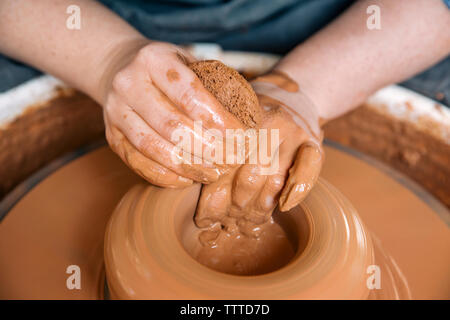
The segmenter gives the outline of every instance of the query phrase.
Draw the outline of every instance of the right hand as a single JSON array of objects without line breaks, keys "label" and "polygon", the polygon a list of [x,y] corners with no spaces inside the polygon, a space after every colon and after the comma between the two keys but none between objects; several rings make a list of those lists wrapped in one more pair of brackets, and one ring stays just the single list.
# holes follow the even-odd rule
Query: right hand
[{"label": "right hand", "polygon": [[[229,232],[237,230],[251,236],[258,236],[261,231],[260,225],[268,220],[278,203],[281,211],[287,211],[298,205],[308,194],[318,179],[324,158],[322,144],[323,134],[319,124],[318,108],[312,102],[300,89],[297,83],[284,73],[275,71],[252,80],[252,85],[258,97],[260,105],[264,113],[263,120],[258,124],[258,129],[277,130],[280,138],[275,148],[277,159],[274,172],[263,174],[265,166],[260,163],[253,164],[247,163],[231,171],[212,184],[203,187],[195,218],[197,226],[204,228],[211,228],[216,232],[208,234],[210,242],[214,243],[213,238],[217,236],[222,228]],[[258,148],[264,147],[260,144]]]},{"label": "right hand", "polygon": [[223,107],[210,92],[206,90],[195,74],[186,64],[195,60],[179,47],[168,43],[152,42],[139,49],[128,64],[112,76],[104,105],[104,116],[107,140],[112,148],[128,166],[152,184],[164,187],[184,187],[196,182],[207,183],[216,182],[225,169],[191,148],[182,150],[192,156],[200,158],[199,164],[187,163],[181,157],[174,134],[177,129],[185,130],[191,136],[192,144],[196,141],[205,148],[209,143],[204,136],[194,132],[194,121],[202,121],[202,129],[216,129],[225,134],[225,128],[242,128],[240,122]]}]

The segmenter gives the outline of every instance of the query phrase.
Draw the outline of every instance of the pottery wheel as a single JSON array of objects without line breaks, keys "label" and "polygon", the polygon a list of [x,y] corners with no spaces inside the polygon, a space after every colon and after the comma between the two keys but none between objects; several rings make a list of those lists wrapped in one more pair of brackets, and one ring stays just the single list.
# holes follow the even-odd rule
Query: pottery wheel
[{"label": "pottery wheel", "polygon": [[[107,221],[117,203],[131,186],[143,181],[122,163],[120,159],[105,145],[89,151],[81,152],[62,158],[25,181],[0,203],[0,254],[0,299],[103,299],[105,283],[103,256],[103,239]],[[407,282],[413,299],[449,299],[450,267],[450,213],[446,208],[420,187],[404,176],[359,153],[328,142],[325,147],[326,159],[321,175],[340,190],[353,204],[373,236],[394,259],[396,265]],[[68,289],[67,280],[71,274],[69,266],[79,266],[81,288]]]}]

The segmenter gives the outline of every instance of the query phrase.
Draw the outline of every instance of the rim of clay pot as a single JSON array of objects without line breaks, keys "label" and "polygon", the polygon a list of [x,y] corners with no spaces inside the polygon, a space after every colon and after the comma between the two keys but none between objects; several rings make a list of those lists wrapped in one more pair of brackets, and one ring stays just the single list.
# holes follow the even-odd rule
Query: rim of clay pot
[{"label": "rim of clay pot", "polygon": [[317,184],[303,203],[287,213],[294,218],[304,214],[309,222],[309,239],[305,248],[300,252],[284,267],[267,274],[251,276],[239,276],[222,273],[204,266],[191,257],[181,243],[176,228],[176,215],[168,214],[168,205],[180,214],[193,217],[201,186],[196,185],[183,189],[164,189],[151,186],[135,186],[123,197],[113,214],[108,225],[105,237],[105,262],[108,286],[112,298],[129,299],[325,299],[333,298],[348,299],[366,298],[368,294],[366,283],[366,268],[373,263],[374,256],[371,239],[357,213],[348,200],[326,181],[320,178]]}]

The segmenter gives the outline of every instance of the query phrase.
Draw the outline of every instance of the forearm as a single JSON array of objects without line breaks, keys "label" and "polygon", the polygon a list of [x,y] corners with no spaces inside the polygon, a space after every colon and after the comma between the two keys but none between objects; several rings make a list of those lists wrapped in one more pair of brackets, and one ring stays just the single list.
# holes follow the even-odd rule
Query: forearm
[{"label": "forearm", "polygon": [[[301,89],[317,106],[321,119],[330,119],[341,115],[362,103],[370,94],[383,86],[403,80],[425,69],[446,56],[450,51],[450,13],[441,0],[417,0],[413,1],[403,0],[386,0],[372,1],[363,0],[356,3],[335,21],[292,51],[277,67],[297,81]],[[366,8],[374,3],[381,8],[381,30],[369,30],[366,25],[367,16]]]},{"label": "forearm", "polygon": [[[91,96],[99,102],[103,102],[105,89],[109,80],[108,74],[113,73],[109,69],[120,61],[127,51],[135,51],[137,47],[142,47],[147,40],[139,33],[118,16],[97,2],[88,0],[41,0],[37,1],[23,0],[0,1],[0,52],[54,75]],[[66,12],[68,5],[79,5],[81,13],[81,29],[72,30],[66,27],[66,21],[69,16]]]}]

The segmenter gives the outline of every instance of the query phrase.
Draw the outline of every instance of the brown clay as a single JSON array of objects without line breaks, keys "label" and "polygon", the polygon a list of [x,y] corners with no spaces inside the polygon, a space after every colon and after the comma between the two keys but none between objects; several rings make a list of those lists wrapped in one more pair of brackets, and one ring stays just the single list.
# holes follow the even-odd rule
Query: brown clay
[{"label": "brown clay", "polygon": [[[201,243],[193,256],[205,266],[230,274],[253,275],[272,271],[290,260],[294,254],[287,235],[273,220],[271,214],[276,204],[276,192],[265,197],[263,206],[271,206],[263,211],[259,202],[243,208],[234,204],[231,198],[232,191],[249,182],[236,179],[239,168],[235,168],[203,189],[195,219],[196,225],[203,229],[193,241]],[[263,120],[257,124],[283,131],[288,138],[282,142],[285,148],[292,143],[297,143],[291,137],[302,138],[296,123],[301,123],[315,142],[320,140],[315,130],[310,127],[310,123],[316,123],[311,119],[306,120],[284,103],[274,99],[266,105],[267,97],[261,96],[264,110],[259,109],[257,97],[252,88],[237,72],[217,61],[201,61],[190,66],[200,78],[207,89],[230,111],[234,113],[244,124],[248,123],[249,117],[259,113]],[[323,156],[317,151],[314,158],[301,156],[301,170],[289,171],[290,188],[288,193],[282,197],[282,210],[286,211],[299,203],[304,193],[296,192],[296,182],[301,181],[303,190],[310,190],[318,175],[319,170],[310,170],[311,166],[320,166]],[[301,103],[297,84],[286,75],[278,72],[255,79],[257,86],[265,86],[271,94],[276,94],[275,88],[281,89],[287,93],[287,102],[299,102],[312,113],[312,106],[306,103]],[[282,251],[285,256],[277,255],[275,260],[272,252]],[[249,102],[255,100],[250,111],[244,102]],[[306,177],[305,173],[311,172],[310,179],[302,180]],[[292,157],[292,155],[284,153],[281,157]],[[278,262],[266,263],[272,259]],[[309,119],[311,115],[305,111]],[[260,176],[263,181],[267,178]]]},{"label": "brown clay", "polygon": [[[0,224],[0,299],[102,299],[104,282],[103,263],[103,240],[106,224],[114,207],[126,191],[134,184],[143,182],[108,148],[102,148],[72,162],[54,173],[35,187],[14,207]],[[450,262],[450,230],[438,214],[448,217],[448,212],[431,207],[403,185],[393,179],[391,174],[386,174],[365,162],[334,148],[324,147],[327,155],[321,175],[336,186],[353,203],[368,229],[375,244],[375,255],[378,250],[375,243],[380,243],[386,252],[391,255],[407,282],[413,299],[450,299],[448,266]],[[212,271],[191,259],[186,270],[193,266],[212,281],[233,280],[228,284],[238,292],[242,282],[258,284],[258,289],[249,292],[249,298],[256,299],[263,293],[271,294],[272,289],[266,288],[271,274],[254,277],[238,277]],[[68,290],[66,286],[66,268],[73,264],[81,266],[82,290]],[[172,259],[178,260],[177,254],[189,255],[178,240],[166,245],[179,247],[178,251],[170,251]],[[226,298],[212,283],[209,288],[204,288],[207,297]],[[336,291],[328,293],[330,298],[339,298],[349,283],[336,283]],[[341,275],[338,271],[326,281],[325,288],[340,280]],[[386,288],[390,280],[389,272],[382,271],[382,288]],[[167,279],[167,273],[163,272],[162,282],[166,284],[176,282],[180,279]],[[191,289],[178,293],[184,298],[194,298]],[[381,290],[375,290],[369,297],[384,298]],[[157,298],[167,297],[166,293],[149,290]],[[293,272],[303,265],[301,255],[297,265],[290,267]],[[280,290],[273,293],[272,297],[281,299]],[[192,211],[185,223],[192,223]],[[208,289],[217,292],[217,296],[209,295]],[[190,277],[179,269],[176,274]],[[306,294],[302,298],[312,298],[315,296]],[[370,275],[363,273],[363,282]],[[297,253],[306,251],[299,246]],[[169,198],[169,204],[175,203],[173,198]],[[304,230],[298,235],[308,235]],[[396,298],[400,296],[391,295],[386,297]],[[279,215],[289,218],[290,214]],[[319,251],[310,254],[320,255]],[[128,270],[127,275],[135,274]],[[296,217],[302,217],[301,211]],[[131,282],[135,278],[126,278]]]},{"label": "brown clay", "polygon": [[[224,256],[223,263],[230,264],[232,269],[240,271],[238,276],[219,272],[198,263],[198,250],[204,253],[203,249],[196,239],[200,231],[194,225],[191,217],[194,212],[200,188],[196,185],[183,189],[163,189],[150,186],[137,186],[130,190],[115,210],[107,229],[105,240],[105,253],[108,287],[112,298],[130,299],[180,299],[187,297],[194,299],[210,298],[221,299],[266,299],[341,298],[365,299],[370,294],[365,282],[365,269],[374,262],[371,240],[358,216],[346,200],[342,198],[336,190],[321,180],[308,200],[288,214],[278,213],[274,214],[275,224],[265,224],[268,232],[266,242],[255,242],[250,244],[269,245],[263,250],[258,250],[252,265],[248,255],[254,252],[246,239],[242,248],[238,238],[231,242],[225,242],[229,247],[223,251]],[[287,234],[292,247],[286,248],[284,242]],[[239,267],[254,267],[243,271]],[[390,282],[389,287],[398,285]],[[238,266],[233,263],[245,263]],[[227,272],[230,267],[224,266]]]},{"label": "brown clay", "polygon": [[234,115],[244,124],[248,127],[255,127],[259,122],[261,118],[261,113],[256,95],[249,83],[235,70],[216,60],[208,60],[204,61],[200,61],[189,64],[190,67],[200,79],[204,87],[214,95],[217,99],[228,111]]},{"label": "brown clay", "polygon": [[[258,227],[258,237],[254,238],[246,238],[240,233],[227,232],[219,234],[219,238],[215,237],[208,239],[208,235],[215,230],[209,230],[200,234],[198,229],[187,228],[186,225],[176,228],[177,234],[184,235],[183,239],[179,239],[183,245],[185,250],[193,257],[203,264],[221,272],[245,275],[257,275],[275,271],[287,265],[293,258],[295,254],[299,253],[298,248],[299,244],[294,238],[299,236],[299,232],[286,230],[286,223],[284,226],[271,218],[268,222]],[[123,283],[111,276],[111,285],[113,296],[117,298],[127,298],[132,297],[137,298],[148,297],[157,298],[164,297],[167,293],[159,292],[160,296],[147,296],[145,283],[131,263],[125,270],[129,273],[128,284],[134,286],[132,291],[121,291],[120,287]],[[285,290],[280,290],[278,298],[288,297],[295,298],[333,297],[356,298],[362,298],[367,297],[367,290],[359,284],[360,290],[356,295],[346,295],[342,292],[342,296],[331,296],[337,293],[328,287],[319,287],[312,290],[300,291],[297,295],[291,296],[282,294]],[[121,238],[127,237],[134,242],[138,248],[146,250],[146,245],[157,241],[154,236],[148,233],[143,232],[143,239],[147,244],[145,245],[137,240],[138,234],[141,229],[146,230],[147,226],[139,226],[140,220],[132,219],[127,221],[134,221],[139,228],[135,230],[135,234],[125,234],[119,235],[115,241],[119,241],[112,249],[117,250],[117,255],[126,254],[130,254],[127,248],[120,249]],[[198,287],[191,283],[191,288],[185,288],[180,290],[186,294],[191,293],[196,297]],[[151,187],[146,195],[140,195],[136,198],[138,202],[147,201],[146,197],[154,193],[155,188]],[[151,262],[143,260],[142,267],[147,268],[149,273],[156,271],[153,267]],[[336,268],[332,274],[335,274],[332,289],[336,283],[338,288],[341,282],[336,279],[338,273],[342,278],[342,273]],[[168,275],[164,278],[164,272],[160,274],[158,270],[157,273],[168,283],[172,283],[173,273]],[[406,291],[405,295],[399,295],[395,289],[397,296],[392,297],[408,298],[409,294],[408,286],[403,286],[402,290]],[[363,246],[365,249],[364,256],[371,257],[371,246],[367,244]],[[122,214],[135,214],[141,211],[134,207],[131,211],[125,208]],[[209,246],[199,246],[199,240],[203,236],[207,242],[210,241]],[[382,264],[389,274],[396,265],[394,263],[386,267],[387,263]],[[143,211],[142,217],[148,221],[151,217],[150,212]],[[200,293],[199,297],[216,296],[211,290],[209,293]],[[242,120],[248,121],[250,119],[243,116],[241,112],[235,115]],[[224,296],[228,295],[223,287],[221,291],[219,283],[218,288],[218,292]],[[368,257],[365,263],[359,265],[364,268],[369,263],[374,263]],[[142,258],[139,254],[135,255],[131,254],[132,261]],[[110,273],[118,272],[114,268],[121,268],[114,264]],[[351,253],[355,254],[354,249],[347,248],[346,254]],[[172,208],[171,214],[175,216],[181,215]],[[176,193],[169,198],[174,201],[178,200]],[[184,219],[190,215],[186,212],[193,212],[184,210]],[[134,291],[140,291],[138,295],[129,295]],[[380,252],[379,247],[375,247],[375,252]],[[256,289],[249,286],[250,291],[255,291]],[[161,224],[156,223],[151,225],[157,227]],[[382,255],[387,262],[390,258]],[[106,258],[110,262],[114,258]],[[165,200],[166,205],[171,201]],[[344,285],[340,285],[341,292]],[[165,207],[166,209],[161,211],[166,211],[170,208]],[[166,295],[169,297],[178,297],[176,296]],[[158,196],[153,200],[158,201]],[[247,116],[250,113],[242,113]],[[233,283],[230,278],[226,278],[227,282],[229,279]],[[157,211],[156,215],[161,215]],[[151,249],[149,253],[154,253]],[[300,253],[305,253],[300,249]],[[369,297],[374,297],[373,293]],[[190,223],[191,228],[194,225]],[[277,284],[283,284],[282,281]],[[360,273],[358,277],[362,277]],[[347,280],[352,279],[351,276]],[[395,283],[395,279],[391,280]],[[241,256],[238,254],[242,252]]]}]

